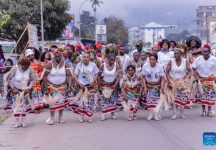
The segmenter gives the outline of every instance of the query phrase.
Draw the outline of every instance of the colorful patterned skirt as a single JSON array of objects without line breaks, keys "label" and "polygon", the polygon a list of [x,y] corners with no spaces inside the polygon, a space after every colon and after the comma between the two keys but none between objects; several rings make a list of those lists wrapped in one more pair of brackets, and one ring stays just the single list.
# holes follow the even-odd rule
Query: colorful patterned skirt
[{"label": "colorful patterned skirt", "polygon": [[197,83],[194,76],[192,76],[191,79],[191,86],[192,84],[191,88],[190,99],[191,103],[196,103],[196,97],[197,87]]},{"label": "colorful patterned skirt", "polygon": [[50,95],[51,93],[51,96],[59,96],[59,98],[56,102],[55,104],[51,105],[49,105],[50,111],[56,111],[64,109],[65,106],[68,105],[68,101],[65,98],[65,85],[51,85],[47,87],[47,91]]},{"label": "colorful patterned skirt", "polygon": [[139,92],[140,88],[139,87],[131,88],[130,88],[126,85],[125,89],[126,99],[125,99],[128,104],[130,112],[136,114],[139,108],[139,97],[138,97],[140,90]]},{"label": "colorful patterned skirt", "polygon": [[147,93],[145,104],[144,108],[147,110],[155,109],[157,105],[160,98],[160,84],[156,85],[152,85],[147,83],[148,92]]},{"label": "colorful patterned skirt", "polygon": [[43,109],[44,107],[44,105],[42,99],[42,91],[40,83],[40,81],[36,81],[34,84],[33,89],[31,96],[33,103],[33,104],[35,108],[35,109],[40,110],[38,109]]},{"label": "colorful patterned skirt", "polygon": [[[102,93],[101,100],[101,105],[102,113],[105,114],[112,113],[116,111],[118,96],[118,92],[117,90],[119,89],[115,88],[117,89],[112,89],[114,90],[109,98],[106,98]],[[110,86],[104,86],[104,88],[111,88],[111,84]]]},{"label": "colorful patterned skirt", "polygon": [[146,106],[145,105],[146,99],[146,93],[145,95],[144,91],[142,91],[140,100],[140,104],[138,104],[142,107]]},{"label": "colorful patterned skirt", "polygon": [[[121,98],[117,98],[117,105],[116,103],[117,108],[121,109],[122,107],[123,109],[122,100]],[[119,95],[119,94],[121,91],[120,85],[119,84],[116,88],[116,93],[118,97]]]},{"label": "colorful patterned skirt", "polygon": [[[70,110],[77,114],[79,114],[78,110],[79,104],[79,102],[77,101],[70,101],[68,107],[70,108],[68,109],[72,109]],[[73,91],[70,92],[70,95],[68,95],[68,98],[72,97],[71,96],[75,97],[79,92],[80,89],[78,85],[74,82],[73,81],[72,86]]]},{"label": "colorful patterned skirt", "polygon": [[22,98],[20,104],[17,104],[16,99],[17,94],[12,96],[12,101],[14,102],[13,105],[13,114],[15,118],[21,117],[25,118],[23,117],[27,117],[25,116],[32,111],[32,108],[29,101],[30,101],[30,99],[29,95],[24,96],[23,100]]},{"label": "colorful patterned skirt", "polygon": [[191,93],[185,92],[183,91],[186,89],[180,88],[182,89],[178,88],[174,95],[174,103],[179,106],[184,107],[190,104],[191,97]]},{"label": "colorful patterned skirt", "polygon": [[197,103],[202,104],[200,105],[214,106],[216,101],[216,92],[215,85],[214,80],[215,82],[215,77],[211,77],[213,76],[206,78],[201,80],[199,84],[198,82],[197,91],[196,99]]},{"label": "colorful patterned skirt", "polygon": [[190,100],[192,99],[191,88],[192,88],[190,83],[189,81],[191,80],[187,80],[181,79],[182,80],[177,80],[175,81],[174,79],[173,83],[175,88],[173,89],[174,91],[173,98],[174,98],[173,100],[175,104],[179,106],[184,107],[190,104]]},{"label": "colorful patterned skirt", "polygon": [[83,101],[82,96],[81,96],[78,104],[78,108],[75,111],[79,114],[85,116],[86,118],[90,118],[92,117],[94,112],[95,112],[96,105],[95,104],[96,87],[88,87],[87,101]]}]

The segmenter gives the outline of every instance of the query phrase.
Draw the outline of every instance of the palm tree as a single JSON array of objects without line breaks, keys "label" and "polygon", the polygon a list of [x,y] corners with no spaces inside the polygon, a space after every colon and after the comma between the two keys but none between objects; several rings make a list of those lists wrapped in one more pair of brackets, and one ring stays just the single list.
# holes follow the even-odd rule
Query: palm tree
[{"label": "palm tree", "polygon": [[104,2],[101,0],[90,0],[91,4],[92,2],[92,7],[94,12],[95,22],[95,30],[96,28],[96,20],[97,22],[96,17],[97,7],[100,7],[100,3],[101,4]]},{"label": "palm tree", "polygon": [[93,11],[96,12],[97,5],[99,8],[100,6],[100,4],[104,2],[101,0],[90,0],[90,1],[92,4]]}]

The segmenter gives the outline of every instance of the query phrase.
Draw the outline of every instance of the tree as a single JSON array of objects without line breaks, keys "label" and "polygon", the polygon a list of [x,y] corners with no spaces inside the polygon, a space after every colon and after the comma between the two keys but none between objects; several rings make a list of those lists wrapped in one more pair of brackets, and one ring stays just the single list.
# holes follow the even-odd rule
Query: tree
[{"label": "tree", "polygon": [[104,21],[104,23],[107,27],[107,41],[110,43],[116,43],[127,44],[128,42],[128,29],[125,25],[124,21],[121,19],[114,16],[110,16],[112,17],[104,18],[103,23]]},{"label": "tree", "polygon": [[189,39],[187,38],[191,36],[190,32],[187,30],[183,30],[183,31],[179,33],[180,42],[184,42],[183,43],[187,41],[185,40]]},{"label": "tree", "polygon": [[[40,22],[41,24],[40,17],[40,0],[0,0],[0,12],[2,12],[11,16],[11,18],[4,27],[1,31],[1,37],[16,40],[18,39],[20,35],[23,31],[27,23],[28,22],[37,26],[39,32],[40,30]],[[63,30],[70,20],[70,15],[65,11],[69,10],[70,6],[69,4],[69,0],[43,0],[44,12],[44,31],[45,39],[48,40],[53,40],[59,37],[60,37],[61,34]]]},{"label": "tree", "polygon": [[6,14],[4,14],[0,12],[0,29],[1,29],[6,25],[4,24],[8,24],[6,23],[10,20],[10,16]]},{"label": "tree", "polygon": [[[96,15],[97,9],[98,6],[99,8],[101,3],[102,5],[103,1],[101,0],[90,0],[90,1],[92,4],[92,9],[93,7],[95,21],[94,22],[94,32],[96,29],[97,19]],[[94,33],[95,35],[95,32]]]},{"label": "tree", "polygon": [[178,33],[171,33],[166,36],[168,40],[173,40],[179,43],[184,43],[191,34],[188,32],[190,31],[184,30],[182,32]]},{"label": "tree", "polygon": [[169,34],[165,37],[169,40],[172,40],[178,42],[179,42],[180,38],[179,39],[179,34],[177,33],[171,33]]},{"label": "tree", "polygon": [[96,19],[96,15],[97,7],[100,7],[100,4],[104,2],[100,0],[90,0],[91,4],[92,2],[92,7],[94,12],[94,16]]},{"label": "tree", "polygon": [[83,38],[94,39],[94,35],[95,33],[94,34],[95,29],[94,31],[95,27],[94,24],[95,20],[96,20],[94,16],[93,17],[89,11],[83,11],[80,17],[81,29],[81,37]]}]

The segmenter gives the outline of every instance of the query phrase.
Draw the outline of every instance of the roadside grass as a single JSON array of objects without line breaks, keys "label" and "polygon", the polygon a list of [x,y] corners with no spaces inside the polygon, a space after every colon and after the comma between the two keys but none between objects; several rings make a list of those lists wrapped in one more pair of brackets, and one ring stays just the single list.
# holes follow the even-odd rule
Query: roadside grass
[{"label": "roadside grass", "polygon": [[11,114],[10,112],[6,112],[3,108],[4,105],[2,101],[0,101],[0,126],[9,116],[10,118]]}]

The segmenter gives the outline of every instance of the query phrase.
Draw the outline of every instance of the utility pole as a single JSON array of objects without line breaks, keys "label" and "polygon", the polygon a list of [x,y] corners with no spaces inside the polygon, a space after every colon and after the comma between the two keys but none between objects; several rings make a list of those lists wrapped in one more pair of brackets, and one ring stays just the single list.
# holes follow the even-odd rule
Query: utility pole
[{"label": "utility pole", "polygon": [[95,31],[95,40],[97,44],[97,30],[96,32],[97,21],[96,16],[97,18],[96,14],[97,8],[96,4],[93,9],[94,13],[95,23],[94,21]]},{"label": "utility pole", "polygon": [[205,17],[206,27],[206,37],[207,45],[209,42],[209,33],[208,22],[208,18],[207,13]]},{"label": "utility pole", "polygon": [[42,39],[41,40],[42,48],[42,52],[44,52],[44,25],[43,12],[43,0],[41,0],[41,35]]},{"label": "utility pole", "polygon": [[81,9],[84,4],[88,1],[90,0],[84,0],[81,4],[79,8],[79,40],[81,40]]}]

